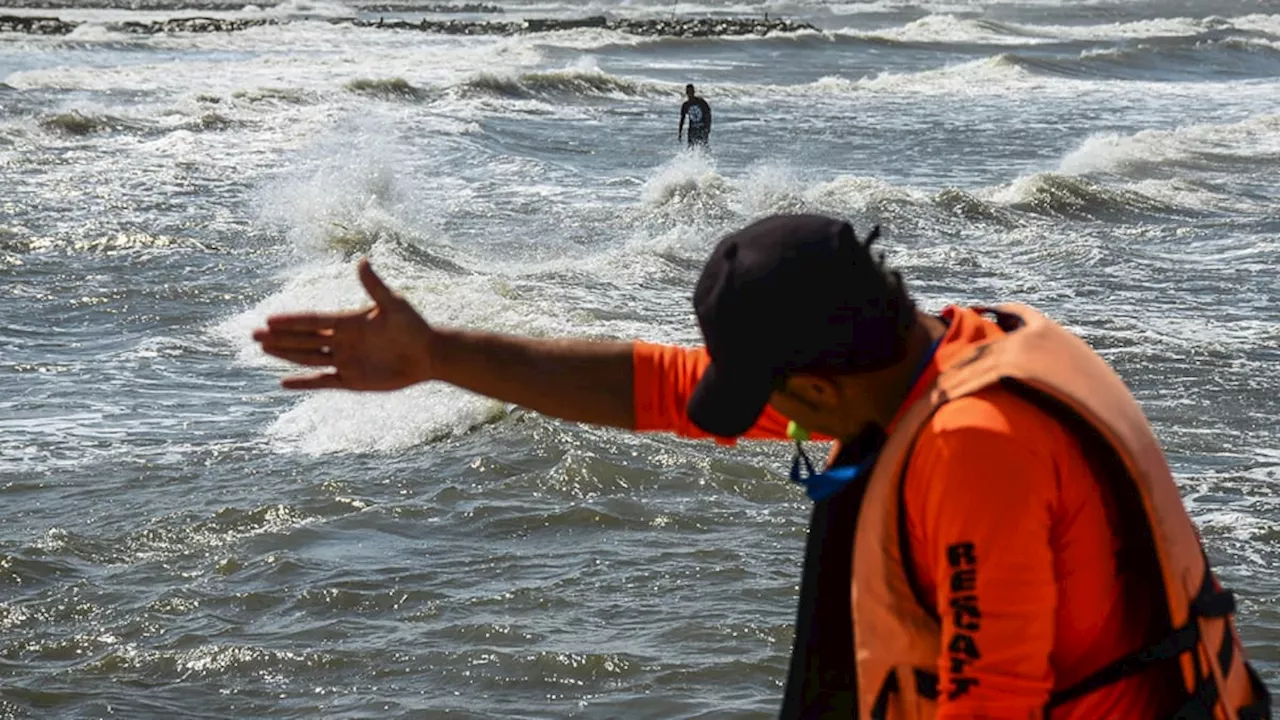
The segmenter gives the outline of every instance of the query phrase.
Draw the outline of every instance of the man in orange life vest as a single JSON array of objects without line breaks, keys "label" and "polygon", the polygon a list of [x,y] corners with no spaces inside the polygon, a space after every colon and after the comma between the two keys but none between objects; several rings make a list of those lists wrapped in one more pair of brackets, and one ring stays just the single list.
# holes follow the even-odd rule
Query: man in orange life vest
[{"label": "man in orange life vest", "polygon": [[[1123,382],[1080,340],[1029,308],[1010,305],[990,312],[950,306],[936,316],[917,311],[898,274],[888,271],[847,223],[816,215],[768,217],[722,239],[704,268],[693,297],[705,349],[621,342],[535,339],[431,326],[362,262],[358,274],[376,305],[363,311],[277,315],[254,334],[265,352],[301,364],[334,369],[283,380],[285,388],[389,390],[436,379],[556,417],[642,431],[671,431],[688,437],[796,439],[792,476],[814,498],[795,641],[782,716],[884,718],[1190,718],[1251,720],[1270,717],[1270,696],[1247,664],[1232,622],[1233,600],[1214,580],[1155,438]],[[826,470],[816,473],[800,445],[810,432],[840,441]]]}]

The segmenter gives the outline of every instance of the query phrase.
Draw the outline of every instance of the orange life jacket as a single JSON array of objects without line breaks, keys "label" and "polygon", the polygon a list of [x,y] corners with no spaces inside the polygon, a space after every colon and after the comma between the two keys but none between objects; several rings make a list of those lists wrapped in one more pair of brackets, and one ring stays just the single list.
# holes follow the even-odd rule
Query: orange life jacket
[{"label": "orange life jacket", "polygon": [[935,614],[917,598],[904,560],[900,511],[903,480],[916,436],[934,413],[947,402],[998,385],[1029,399],[1061,420],[1081,440],[1111,492],[1127,494],[1143,521],[1122,529],[1125,540],[1163,581],[1165,607],[1154,607],[1168,633],[1152,646],[1108,664],[1077,685],[1053,694],[1049,709],[1160,662],[1180,664],[1186,705],[1173,717],[1233,720],[1270,717],[1270,696],[1247,663],[1232,621],[1234,598],[1217,584],[1157,441],[1142,411],[1120,378],[1083,341],[1030,308],[1008,304],[993,311],[1007,333],[977,346],[943,368],[932,387],[906,412],[885,443],[867,485],[855,533],[851,592],[858,718],[912,720],[934,717],[940,689],[936,672],[942,648],[940,626]]}]

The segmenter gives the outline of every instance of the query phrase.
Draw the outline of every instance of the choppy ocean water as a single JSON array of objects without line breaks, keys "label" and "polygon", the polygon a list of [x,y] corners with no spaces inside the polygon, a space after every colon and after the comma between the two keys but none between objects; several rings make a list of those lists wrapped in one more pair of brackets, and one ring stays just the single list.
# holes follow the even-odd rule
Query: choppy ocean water
[{"label": "choppy ocean water", "polygon": [[[708,15],[789,17],[820,30],[751,38],[644,38],[595,28],[514,36],[448,36],[329,23],[346,17],[422,19],[425,8],[371,10],[322,2],[255,6],[156,2],[120,10],[61,0],[0,11],[83,22],[67,36],[0,35],[0,717],[770,717],[780,701],[795,609],[808,500],[786,481],[787,447],[749,442],[735,448],[559,423],[444,387],[425,386],[388,396],[286,394],[275,382],[286,369],[253,348],[248,332],[272,311],[361,304],[354,260],[363,254],[433,322],[515,332],[696,342],[688,292],[717,236],[767,212],[816,210],[883,227],[886,248],[926,307],[1007,300],[1033,303],[1075,328],[1120,370],[1148,411],[1223,577],[1240,595],[1242,635],[1268,682],[1280,682],[1280,509],[1274,490],[1280,470],[1280,241],[1280,7],[1266,2],[757,3],[511,3],[463,18]],[[684,83],[695,82],[716,113],[710,152],[688,153],[674,139]],[[116,24],[197,15],[279,21],[235,33],[126,34]]]}]

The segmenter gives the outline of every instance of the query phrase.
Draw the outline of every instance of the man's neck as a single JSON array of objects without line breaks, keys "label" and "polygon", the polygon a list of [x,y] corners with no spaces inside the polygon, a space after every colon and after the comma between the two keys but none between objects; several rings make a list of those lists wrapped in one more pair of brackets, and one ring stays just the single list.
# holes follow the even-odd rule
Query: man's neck
[{"label": "man's neck", "polygon": [[882,426],[887,427],[897,414],[918,378],[919,372],[935,345],[946,332],[947,326],[936,316],[917,311],[916,323],[908,335],[907,350],[903,360],[888,370],[881,386],[885,390],[878,402],[878,413]]}]

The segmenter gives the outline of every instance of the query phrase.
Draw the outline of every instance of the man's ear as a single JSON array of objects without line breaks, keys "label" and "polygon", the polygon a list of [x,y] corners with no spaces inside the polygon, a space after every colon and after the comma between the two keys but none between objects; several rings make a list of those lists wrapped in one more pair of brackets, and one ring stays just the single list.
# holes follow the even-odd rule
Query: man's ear
[{"label": "man's ear", "polygon": [[831,411],[840,404],[840,388],[834,381],[823,376],[805,373],[796,373],[787,377],[785,384],[785,392],[797,401],[816,411]]}]

